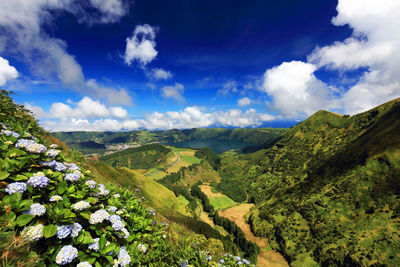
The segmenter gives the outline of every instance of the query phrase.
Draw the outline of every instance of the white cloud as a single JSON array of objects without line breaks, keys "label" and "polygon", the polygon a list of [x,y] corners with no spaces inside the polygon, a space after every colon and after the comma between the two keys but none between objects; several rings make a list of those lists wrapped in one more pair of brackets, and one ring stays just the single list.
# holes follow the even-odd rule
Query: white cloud
[{"label": "white cloud", "polygon": [[91,5],[101,12],[100,21],[103,23],[113,23],[118,21],[122,16],[126,15],[126,14],[129,9],[129,5],[125,2],[118,0],[90,0]]},{"label": "white cloud", "polygon": [[126,64],[131,65],[133,61],[137,60],[144,66],[154,60],[158,53],[159,52],[155,49],[156,45],[155,39],[156,33],[154,28],[147,24],[142,25],[138,25],[135,29],[131,38],[126,38],[126,48],[124,58]]},{"label": "white cloud", "polygon": [[47,115],[48,118],[56,118],[62,121],[65,121],[71,119],[91,119],[95,118],[108,117],[125,118],[127,115],[127,111],[121,107],[112,107],[108,108],[103,104],[88,97],[85,97],[74,106],[76,107],[71,107],[71,106],[60,102],[52,104],[50,111]]},{"label": "white cloud", "polygon": [[316,66],[312,64],[299,61],[294,61],[290,62],[285,62],[278,66],[266,71],[264,75],[264,82],[263,87],[266,93],[273,98],[273,108],[278,110],[283,117],[294,117],[306,115],[310,115],[320,109],[336,108],[338,104],[328,87],[322,82],[315,77],[314,72],[316,70]]},{"label": "white cloud", "polygon": [[[271,115],[260,113],[253,109],[249,109],[245,113],[238,109],[233,109],[225,111],[218,111],[208,112],[203,108],[195,106],[189,106],[180,111],[168,111],[164,113],[156,112],[146,114],[145,118],[139,119],[129,119],[125,110],[118,107],[114,107],[108,108],[103,104],[86,97],[76,104],[75,107],[62,103],[54,103],[51,107],[50,112],[44,112],[41,108],[31,105],[26,106],[32,110],[44,113],[41,125],[48,130],[55,131],[109,131],[132,130],[143,128],[151,130],[157,129],[166,130],[176,128],[184,129],[190,128],[214,126],[231,127],[252,127],[259,126],[263,123],[275,119]],[[93,107],[91,111],[88,107]]]},{"label": "white cloud", "polygon": [[[316,48],[308,57],[308,63],[303,62],[294,64],[290,67],[285,63],[266,72],[263,89],[273,97],[274,107],[281,111],[283,115],[292,116],[299,112],[310,114],[320,108],[328,109],[340,106],[347,113],[353,114],[364,111],[384,102],[400,96],[400,1],[396,0],[339,0],[337,8],[338,14],[331,22],[337,26],[349,25],[353,30],[352,36],[341,42],[335,42],[331,45]],[[335,89],[324,84],[315,77],[314,72],[320,68],[324,68],[342,73],[351,70],[367,69],[359,77],[351,88],[341,96],[340,102],[331,96]],[[275,82],[268,81],[267,77],[272,78],[281,72]]]},{"label": "white cloud", "polygon": [[121,107],[113,107],[110,109],[110,113],[115,117],[119,118],[123,118],[127,117],[128,113],[127,110],[126,110]]},{"label": "white cloud", "polygon": [[251,98],[245,97],[244,97],[238,100],[238,106],[246,106],[251,104],[253,102],[249,99]]},{"label": "white cloud", "polygon": [[4,59],[5,58],[0,57],[0,86],[1,86],[5,85],[8,80],[11,80],[17,78],[19,75],[17,70],[12,66],[10,66],[8,60]]},{"label": "white cloud", "polygon": [[267,114],[259,113],[254,109],[250,109],[243,113],[241,110],[236,109],[232,109],[225,112],[219,111],[212,114],[214,120],[216,125],[228,127],[239,127],[244,128],[242,127],[256,126],[260,126],[264,122],[270,121],[275,118],[271,115]]},{"label": "white cloud", "polygon": [[[7,38],[1,40],[1,49],[14,57],[16,57],[28,65],[33,75],[39,78],[49,80],[57,80],[67,87],[84,93],[91,94],[91,88],[86,88],[86,80],[82,68],[73,55],[69,54],[67,50],[67,44],[62,40],[54,37],[45,31],[46,26],[51,26],[57,16],[67,13],[74,15],[79,22],[91,24],[100,23],[110,23],[119,20],[129,9],[127,8],[129,1],[121,0],[95,0],[85,1],[63,0],[37,0],[33,1],[19,0],[11,1],[0,1],[0,29]],[[114,94],[107,94],[107,97]],[[97,92],[91,96],[96,96]]]},{"label": "white cloud", "polygon": [[165,98],[171,98],[179,102],[183,103],[185,100],[182,94],[183,94],[184,90],[184,86],[183,85],[179,83],[175,83],[175,85],[173,86],[166,86],[161,89],[162,96]]},{"label": "white cloud", "polygon": [[84,92],[93,96],[97,98],[103,98],[107,99],[109,104],[116,105],[125,105],[132,106],[133,102],[132,98],[129,94],[126,89],[122,88],[117,89],[115,88],[104,86],[100,84],[94,79],[88,79],[85,84],[85,88]]},{"label": "white cloud", "polygon": [[229,81],[225,83],[222,88],[221,88],[217,91],[217,95],[227,95],[232,92],[235,93],[238,91],[237,85],[236,81]]},{"label": "white cloud", "polygon": [[384,102],[400,96],[400,19],[400,2],[397,0],[384,0],[380,1],[368,0],[340,0],[337,7],[338,14],[332,21],[335,25],[340,26],[348,24],[353,30],[353,36],[342,42],[336,42],[332,45],[316,49],[309,57],[310,61],[315,63],[320,67],[342,71],[364,67],[368,69],[361,76],[358,82],[343,95],[343,100],[345,112],[353,114],[364,111]]},{"label": "white cloud", "polygon": [[146,74],[149,78],[157,80],[167,80],[169,79],[173,76],[171,72],[160,68],[155,68],[150,71],[151,72],[146,72]]},{"label": "white cloud", "polygon": [[39,119],[44,118],[47,116],[46,112],[39,106],[31,104],[27,102],[25,102],[24,105],[24,107],[32,112],[35,118]]}]

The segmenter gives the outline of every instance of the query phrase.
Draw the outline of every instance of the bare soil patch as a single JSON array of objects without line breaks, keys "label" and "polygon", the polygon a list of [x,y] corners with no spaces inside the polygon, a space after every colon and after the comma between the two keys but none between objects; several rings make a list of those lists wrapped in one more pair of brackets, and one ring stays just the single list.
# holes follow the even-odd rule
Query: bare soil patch
[{"label": "bare soil patch", "polygon": [[209,199],[214,198],[226,197],[225,196],[225,195],[219,192],[218,193],[214,193],[211,191],[212,187],[208,185],[201,185],[199,186],[201,190]]},{"label": "bare soil patch", "polygon": [[200,215],[200,219],[204,222],[208,224],[213,228],[215,228],[215,224],[214,223],[208,216],[208,214],[203,211],[202,211]]},{"label": "bare soil patch", "polygon": [[285,267],[289,266],[285,259],[284,259],[282,255],[275,251],[269,250],[264,250],[268,245],[268,241],[266,238],[256,237],[252,232],[250,226],[246,221],[244,217],[250,210],[255,204],[244,204],[220,211],[219,210],[219,215],[227,218],[236,223],[241,229],[245,233],[246,239],[256,244],[260,247],[261,251],[258,257],[257,266],[264,267]]}]

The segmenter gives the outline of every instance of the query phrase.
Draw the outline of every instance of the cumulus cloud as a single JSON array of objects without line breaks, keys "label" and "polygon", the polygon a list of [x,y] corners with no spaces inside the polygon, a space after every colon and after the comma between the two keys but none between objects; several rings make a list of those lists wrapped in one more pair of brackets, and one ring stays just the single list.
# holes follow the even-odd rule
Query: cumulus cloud
[{"label": "cumulus cloud", "polygon": [[316,70],[316,66],[312,64],[299,61],[294,61],[290,62],[285,62],[278,66],[268,70],[264,75],[264,81],[263,88],[273,99],[273,108],[280,111],[280,114],[285,117],[296,117],[300,115],[310,115],[319,109],[336,108],[338,104],[328,87],[321,81],[315,77],[314,72]]},{"label": "cumulus cloud", "polygon": [[334,69],[341,71],[349,69],[356,69],[360,67],[365,67],[368,69],[362,75],[357,83],[346,92],[343,97],[344,108],[346,112],[352,114],[364,111],[384,102],[400,96],[400,33],[399,29],[400,25],[400,2],[396,0],[389,0],[377,1],[369,0],[365,1],[359,0],[348,1],[340,0],[337,7],[338,14],[332,21],[336,26],[349,25],[353,30],[353,35],[349,38],[342,42],[337,42],[332,45],[316,49],[309,57],[310,61],[316,62],[319,66]]},{"label": "cumulus cloud", "polygon": [[[400,30],[400,2],[396,0],[385,0],[381,1],[367,0],[339,0],[337,7],[338,15],[332,19],[332,23],[337,26],[349,25],[353,30],[352,36],[343,41],[339,41],[327,46],[316,48],[308,57],[308,63],[303,62],[303,66],[310,65],[303,77],[309,82],[318,88],[319,96],[310,98],[310,90],[297,89],[293,96],[294,87],[290,85],[281,87],[282,91],[287,93],[289,99],[286,104],[294,103],[296,111],[302,111],[307,114],[323,106],[315,101],[322,101],[326,108],[335,107],[337,103],[328,103],[325,97],[329,95],[329,87],[316,79],[313,72],[320,68],[341,73],[351,70],[367,69],[359,77],[355,84],[349,88],[341,97],[341,106],[346,113],[354,114],[371,108],[384,102],[400,96]],[[287,115],[291,113],[285,105],[284,95],[267,86],[269,85],[267,70],[264,81],[264,89],[268,92],[272,92],[272,97],[277,108]],[[292,80],[289,72],[280,78]],[[300,104],[307,104],[303,110]],[[285,85],[286,81],[280,84]],[[289,102],[290,98],[294,101]]]},{"label": "cumulus cloud", "polygon": [[131,38],[126,38],[126,46],[124,58],[126,64],[130,65],[136,60],[144,66],[146,65],[155,59],[158,53],[159,52],[155,49],[156,45],[155,39],[156,33],[154,28],[147,24],[142,25],[138,25],[135,29]]},{"label": "cumulus cloud", "polygon": [[271,115],[267,114],[259,113],[254,109],[250,109],[243,113],[241,110],[236,109],[232,109],[225,112],[221,111],[218,111],[212,114],[216,125],[227,127],[242,127],[240,128],[246,127],[253,126],[251,127],[260,126],[264,122],[270,121],[275,118]]},{"label": "cumulus cloud", "polygon": [[5,58],[0,57],[0,86],[1,86],[5,85],[7,81],[17,78],[19,75],[17,70],[12,66],[10,66],[8,60],[4,59]]},{"label": "cumulus cloud", "polygon": [[229,81],[225,83],[222,88],[221,88],[217,91],[217,95],[221,95],[225,96],[232,92],[232,93],[236,93],[238,90],[236,81]]},{"label": "cumulus cloud", "polygon": [[45,30],[45,26],[52,25],[56,15],[67,13],[74,15],[79,22],[91,24],[100,23],[110,23],[119,20],[128,10],[128,1],[122,0],[95,0],[85,1],[63,0],[38,0],[34,1],[16,0],[11,1],[0,1],[0,29],[3,35],[7,37],[1,39],[2,50],[24,62],[29,66],[32,74],[37,77],[44,79],[51,80],[55,79],[61,82],[65,86],[69,88],[87,93],[91,93],[91,88],[87,88],[86,81],[82,68],[73,55],[69,54],[67,50],[67,45],[63,40],[53,37]]},{"label": "cumulus cloud", "polygon": [[244,112],[238,109],[233,109],[225,111],[220,111],[208,112],[203,108],[195,106],[189,106],[180,111],[168,111],[163,113],[157,112],[146,114],[144,118],[132,119],[127,117],[127,111],[119,107],[108,107],[101,103],[86,97],[73,106],[62,103],[54,103],[51,107],[49,112],[45,112],[37,106],[29,105],[25,105],[30,109],[37,114],[46,113],[40,117],[45,119],[41,121],[41,125],[45,128],[51,131],[109,131],[132,130],[144,128],[151,130],[157,129],[166,130],[176,128],[180,129],[212,126],[233,127],[254,127],[259,126],[263,123],[275,119],[271,115],[260,113],[253,109],[250,109]]},{"label": "cumulus cloud", "polygon": [[146,74],[150,79],[161,80],[167,80],[171,78],[173,76],[171,72],[163,69],[161,68],[155,68],[148,72],[146,72]]},{"label": "cumulus cloud", "polygon": [[238,106],[246,106],[251,104],[253,102],[249,99],[251,98],[245,97],[244,97],[238,100]]},{"label": "cumulus cloud", "polygon": [[[77,103],[74,107],[68,104],[66,104],[59,102],[51,104],[50,112],[45,115],[45,117],[50,118],[56,118],[62,121],[66,121],[70,119],[90,119],[106,117],[123,118],[127,118],[127,111],[121,107],[117,106],[113,107],[108,107],[104,104],[98,101],[93,100],[89,97],[85,97]],[[30,108],[27,108],[36,111]]]},{"label": "cumulus cloud", "polygon": [[183,98],[184,87],[183,85],[179,83],[175,83],[175,85],[173,86],[164,86],[161,90],[162,96],[165,98],[170,98],[182,103],[185,101],[184,96]]}]

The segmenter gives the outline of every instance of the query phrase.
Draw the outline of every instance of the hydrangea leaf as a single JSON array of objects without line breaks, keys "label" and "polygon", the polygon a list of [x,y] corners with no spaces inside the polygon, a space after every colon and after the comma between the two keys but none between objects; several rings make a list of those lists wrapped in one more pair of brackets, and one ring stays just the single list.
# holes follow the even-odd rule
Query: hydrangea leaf
[{"label": "hydrangea leaf", "polygon": [[11,174],[5,171],[0,171],[0,180],[4,180]]},{"label": "hydrangea leaf", "polygon": [[46,226],[43,229],[43,234],[45,238],[48,238],[54,236],[57,232],[57,227],[55,225],[51,224]]},{"label": "hydrangea leaf", "polygon": [[27,214],[23,214],[19,216],[18,217],[16,221],[16,224],[20,226],[24,226],[30,222],[35,216],[33,215]]}]

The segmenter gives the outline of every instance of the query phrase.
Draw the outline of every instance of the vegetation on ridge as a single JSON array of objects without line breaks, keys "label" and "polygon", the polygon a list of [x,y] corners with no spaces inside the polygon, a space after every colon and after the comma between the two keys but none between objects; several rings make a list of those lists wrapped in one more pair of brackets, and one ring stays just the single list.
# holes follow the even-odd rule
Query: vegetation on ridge
[{"label": "vegetation on ridge", "polygon": [[385,265],[394,266],[400,264],[400,213],[400,137],[400,98],[355,116],[341,116],[325,111],[320,111],[285,133],[273,147],[250,154],[222,158],[220,172],[230,173],[232,184],[240,183],[244,185],[250,198],[256,205],[248,217],[254,232],[269,239],[272,248],[281,252],[292,266],[333,265]]},{"label": "vegetation on ridge", "polygon": [[[41,266],[129,266],[189,266],[215,266],[218,260],[226,266],[250,265],[246,260],[230,255],[223,256],[204,250],[204,243],[193,246],[192,239],[183,240],[174,236],[168,225],[157,222],[156,213],[143,204],[143,200],[137,192],[112,184],[106,185],[98,184],[90,171],[66,158],[61,151],[62,147],[53,144],[49,145],[43,138],[44,132],[38,126],[35,120],[20,106],[13,103],[7,92],[1,90],[0,161],[0,214],[1,228],[0,237],[14,236],[27,243],[36,254],[25,254],[24,262],[34,261]],[[0,254],[4,263],[14,260],[12,253],[20,253],[16,247],[5,243],[0,247],[7,249]],[[39,253],[40,261],[36,260]]]}]

